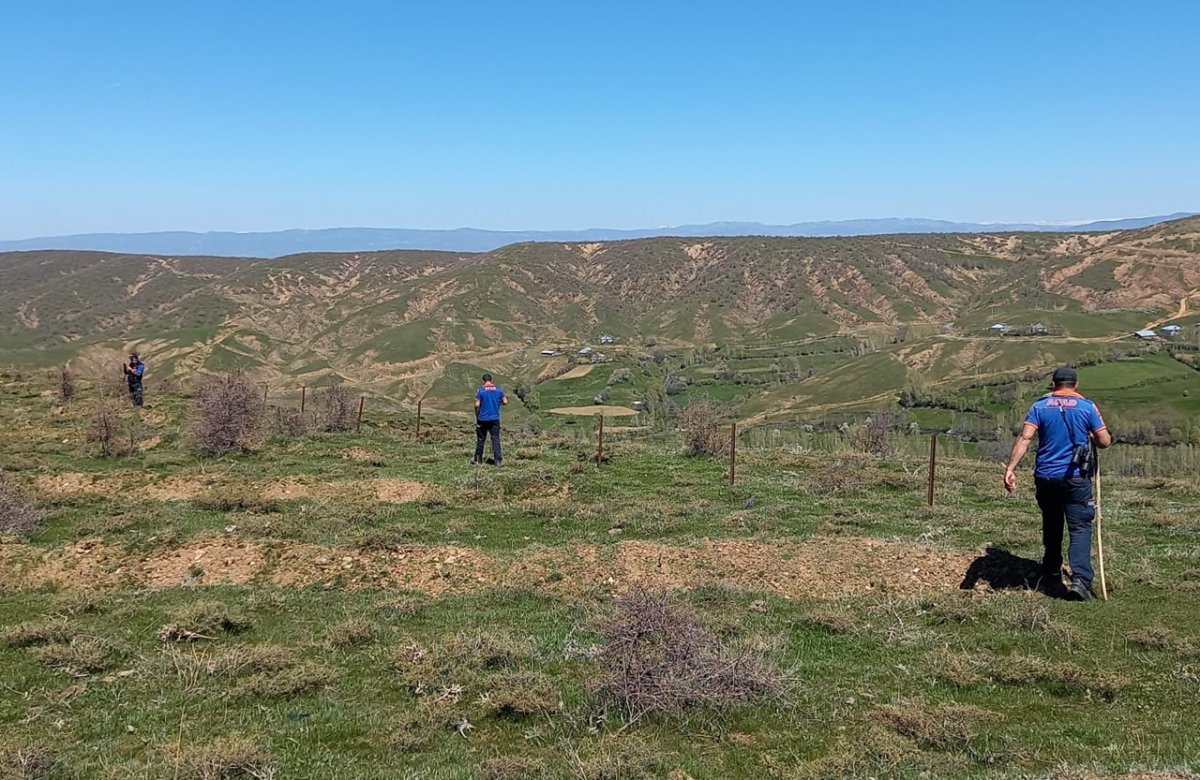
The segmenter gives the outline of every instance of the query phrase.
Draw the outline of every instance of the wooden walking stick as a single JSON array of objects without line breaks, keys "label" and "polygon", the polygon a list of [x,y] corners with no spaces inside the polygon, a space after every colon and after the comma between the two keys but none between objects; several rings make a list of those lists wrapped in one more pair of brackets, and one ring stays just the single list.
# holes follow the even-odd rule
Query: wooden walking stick
[{"label": "wooden walking stick", "polygon": [[1101,475],[1098,452],[1095,457],[1095,522],[1098,558],[1098,565],[1102,597],[1104,601],[1108,600],[1105,571],[1103,542],[1102,537],[1102,513],[1101,490]]}]

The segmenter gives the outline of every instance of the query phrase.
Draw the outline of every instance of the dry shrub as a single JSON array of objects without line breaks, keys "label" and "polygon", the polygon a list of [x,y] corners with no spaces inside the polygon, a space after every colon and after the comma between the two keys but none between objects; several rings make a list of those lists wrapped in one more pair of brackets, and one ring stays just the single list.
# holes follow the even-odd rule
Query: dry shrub
[{"label": "dry shrub", "polygon": [[41,516],[35,504],[26,498],[8,479],[4,474],[0,472],[0,534],[5,534],[26,537],[38,529],[41,524]]},{"label": "dry shrub", "polygon": [[0,778],[7,780],[42,780],[51,776],[57,765],[53,752],[31,741],[18,741],[9,744],[0,745]]},{"label": "dry shrub", "polygon": [[737,649],[726,646],[702,625],[696,615],[675,602],[666,592],[638,589],[618,599],[615,613],[600,626],[601,647],[597,657],[599,667],[594,690],[604,698],[617,704],[632,719],[649,713],[676,714],[694,707],[722,708],[751,700],[779,686],[779,676],[758,653],[746,648]]},{"label": "dry shrub", "polygon": [[363,644],[375,637],[376,627],[374,623],[364,618],[350,618],[330,626],[325,633],[325,641],[333,647],[346,648]]},{"label": "dry shrub", "polygon": [[900,422],[896,415],[890,412],[882,411],[877,411],[865,420],[863,424],[854,430],[850,438],[850,443],[856,450],[882,458],[894,455],[898,447],[897,432]]},{"label": "dry shrub", "polygon": [[240,735],[220,737],[204,745],[185,748],[179,759],[180,777],[190,780],[232,780],[244,778],[255,780],[267,780],[276,776],[271,756],[257,740]]},{"label": "dry shrub", "polygon": [[305,662],[295,666],[291,666],[275,671],[266,671],[254,673],[242,679],[237,686],[237,694],[251,698],[288,698],[312,692],[328,686],[336,677],[335,672],[329,668],[315,663]]},{"label": "dry shrub", "polygon": [[93,405],[87,436],[87,441],[98,445],[100,453],[103,457],[112,457],[129,454],[133,449],[131,429],[121,411],[124,407],[106,397],[99,397]]},{"label": "dry shrub", "polygon": [[107,670],[117,663],[124,654],[123,650],[111,641],[97,637],[76,637],[67,644],[49,644],[31,649],[32,654],[43,664],[66,674],[74,676],[84,676]]},{"label": "dry shrub", "polygon": [[30,621],[11,626],[3,630],[0,634],[0,645],[11,648],[23,648],[51,644],[69,642],[77,633],[76,627],[64,619],[51,619],[53,620]]},{"label": "dry shrub", "polygon": [[295,438],[302,437],[308,434],[310,427],[310,416],[307,412],[301,413],[299,409],[290,407],[275,407],[272,428],[277,435]]},{"label": "dry shrub", "polygon": [[912,740],[922,748],[937,750],[964,749],[977,735],[977,725],[997,718],[995,714],[987,710],[967,705],[952,705],[932,706],[922,701],[906,699],[890,705],[882,705],[872,710],[872,718],[886,726],[900,735]]},{"label": "dry shrub", "polygon": [[58,376],[59,382],[59,397],[64,402],[70,402],[75,397],[76,391],[76,387],[72,372],[67,364],[64,364],[60,367]]},{"label": "dry shrub", "polygon": [[160,641],[192,642],[202,639],[214,639],[221,633],[232,634],[239,633],[250,627],[250,621],[239,612],[219,602],[211,601],[200,601],[176,610],[172,615],[172,621],[159,628],[158,635]]},{"label": "dry shrub", "polygon": [[689,454],[696,456],[712,457],[721,455],[728,451],[730,443],[729,431],[723,425],[724,418],[723,407],[710,400],[705,399],[691,402],[681,413],[680,424],[684,438],[684,444]]},{"label": "dry shrub", "polygon": [[348,431],[353,429],[354,410],[350,392],[344,385],[339,383],[327,387],[319,391],[320,417],[322,430],[329,432],[341,432]]},{"label": "dry shrub", "polygon": [[201,452],[206,455],[219,455],[231,452],[248,451],[256,443],[262,420],[262,402],[260,390],[249,378],[240,375],[210,378],[201,383],[193,396],[191,428]]}]

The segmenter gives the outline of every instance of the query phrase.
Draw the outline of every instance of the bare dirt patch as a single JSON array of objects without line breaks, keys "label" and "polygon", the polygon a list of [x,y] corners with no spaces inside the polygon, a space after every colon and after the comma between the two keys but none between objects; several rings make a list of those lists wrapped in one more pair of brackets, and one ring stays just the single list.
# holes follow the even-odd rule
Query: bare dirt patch
[{"label": "bare dirt patch", "polygon": [[593,406],[562,407],[546,410],[554,414],[584,416],[593,416],[599,414],[608,417],[635,416],[639,413],[630,408],[606,405],[591,405]]},{"label": "bare dirt patch", "polygon": [[498,585],[542,588],[549,592],[568,593],[589,592],[600,586],[618,594],[637,586],[687,589],[718,582],[789,597],[832,597],[876,593],[903,595],[957,587],[976,554],[875,539],[855,538],[821,538],[797,542],[721,540],[682,546],[642,541],[529,549],[513,557],[500,557],[469,547],[407,545],[376,551],[295,543],[267,551],[255,541],[229,536],[202,536],[180,547],[139,555],[93,539],[48,552],[23,545],[7,545],[4,549],[6,566],[0,582],[13,588],[33,588],[50,582],[67,589],[101,589],[122,586],[167,587],[182,584],[246,584],[261,579],[296,587],[335,581],[348,588],[408,588],[436,595]]},{"label": "bare dirt patch", "polygon": [[192,500],[211,490],[216,483],[215,479],[207,480],[193,477],[173,476],[155,482],[140,490],[140,494],[152,500],[168,502]]},{"label": "bare dirt patch", "polygon": [[279,501],[292,500],[311,497],[315,491],[311,486],[294,478],[289,477],[281,480],[272,481],[261,486],[261,496],[265,499],[271,501]]},{"label": "bare dirt patch", "polygon": [[595,364],[586,364],[575,367],[556,378],[558,380],[564,380],[575,379],[585,377],[595,368]]},{"label": "bare dirt patch", "polygon": [[139,575],[151,587],[168,587],[183,584],[246,584],[263,570],[265,561],[260,546],[256,542],[219,537],[200,538],[187,545],[147,557],[142,564]]},{"label": "bare dirt patch", "polygon": [[77,472],[66,472],[58,474],[38,476],[34,482],[35,488],[39,493],[52,496],[75,496],[103,492],[103,487],[98,485],[94,476]]},{"label": "bare dirt patch", "polygon": [[423,483],[400,479],[374,479],[365,483],[378,501],[389,503],[406,503],[418,500],[425,496],[429,487]]}]

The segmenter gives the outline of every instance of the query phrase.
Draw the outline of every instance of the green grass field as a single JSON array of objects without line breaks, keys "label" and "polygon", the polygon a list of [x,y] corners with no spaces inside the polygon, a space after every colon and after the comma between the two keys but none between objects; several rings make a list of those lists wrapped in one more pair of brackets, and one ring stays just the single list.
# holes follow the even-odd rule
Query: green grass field
[{"label": "green grass field", "polygon": [[[0,387],[0,465],[8,482],[36,502],[44,521],[28,535],[0,540],[0,776],[51,778],[393,778],[1088,777],[1148,770],[1193,770],[1200,751],[1200,616],[1193,607],[1200,590],[1200,491],[1187,479],[1106,479],[1104,509],[1110,601],[1075,605],[1023,587],[1040,540],[1027,471],[1015,499],[1002,494],[997,468],[967,459],[943,461],[936,508],[925,507],[923,463],[904,456],[885,459],[844,451],[822,455],[745,434],[736,486],[728,485],[725,460],[688,457],[674,435],[639,438],[613,434],[597,468],[592,430],[510,434],[504,469],[470,469],[471,421],[432,415],[418,444],[411,415],[369,414],[361,433],[267,436],[249,454],[201,459],[188,430],[185,395],[150,393],[147,409],[120,412],[133,429],[134,454],[102,459],[87,439],[93,390],[63,406],[44,375],[5,376]],[[724,707],[702,700],[675,713],[633,715],[599,685],[614,669],[600,649],[621,596],[640,586],[666,590],[718,646],[772,669],[772,685]]]}]

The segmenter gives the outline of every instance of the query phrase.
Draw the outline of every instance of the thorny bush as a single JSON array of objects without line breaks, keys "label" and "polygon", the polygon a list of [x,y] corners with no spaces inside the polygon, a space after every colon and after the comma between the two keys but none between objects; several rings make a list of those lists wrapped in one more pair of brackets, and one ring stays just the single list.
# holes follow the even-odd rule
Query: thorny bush
[{"label": "thorny bush", "polygon": [[16,536],[27,536],[38,528],[41,522],[41,517],[34,503],[23,496],[4,474],[0,473],[0,534],[8,534]]},{"label": "thorny bush", "polygon": [[722,408],[708,399],[691,402],[683,411],[681,421],[685,445],[690,455],[711,457],[723,454],[729,448],[729,434],[722,424],[723,417]]},{"label": "thorny bush", "polygon": [[203,454],[217,455],[238,451],[248,451],[256,441],[262,419],[261,390],[250,379],[240,375],[212,378],[202,383],[196,390],[192,406],[192,431]]},{"label": "thorny bush", "polygon": [[618,705],[629,718],[636,719],[646,714],[676,714],[695,707],[722,708],[749,701],[780,686],[779,674],[761,656],[752,650],[727,646],[703,626],[697,616],[672,600],[666,592],[637,589],[617,599],[616,612],[599,627],[602,639],[597,661],[599,668],[594,690],[604,698]]}]

